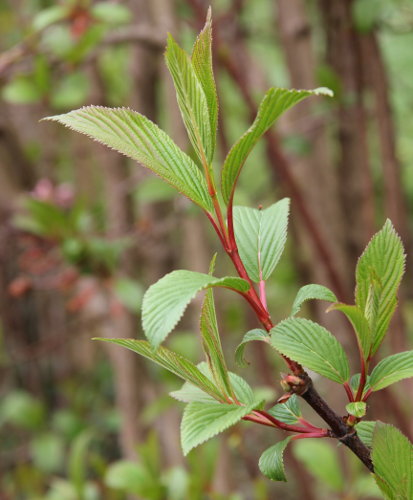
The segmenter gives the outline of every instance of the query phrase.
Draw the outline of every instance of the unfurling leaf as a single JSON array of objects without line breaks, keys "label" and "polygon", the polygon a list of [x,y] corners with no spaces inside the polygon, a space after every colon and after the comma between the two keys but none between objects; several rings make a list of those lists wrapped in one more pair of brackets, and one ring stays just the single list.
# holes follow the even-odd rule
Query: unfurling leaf
[{"label": "unfurling leaf", "polygon": [[220,393],[213,382],[196,366],[192,362],[180,355],[162,346],[155,352],[147,341],[131,339],[122,339],[94,338],[97,340],[108,342],[122,346],[147,358],[153,361],[174,374],[197,387],[215,399],[221,400],[225,400],[224,395]]},{"label": "unfurling leaf", "polygon": [[143,115],[126,108],[118,108],[114,109],[97,106],[89,106],[64,114],[46,118],[46,120],[56,121],[105,145],[137,161],[147,168],[151,170],[183,194],[207,211],[212,211],[213,207],[206,182],[200,171],[191,158],[180,149],[165,132]]},{"label": "unfurling leaf", "polygon": [[208,108],[211,134],[212,157],[215,148],[218,114],[218,102],[214,77],[212,59],[212,34],[211,11],[209,7],[206,23],[203,29],[200,33],[194,45],[191,59],[195,72],[202,87],[206,98]]},{"label": "unfurling leaf", "polygon": [[340,303],[335,303],[327,310],[330,311],[335,310],[340,311],[344,314],[350,322],[356,335],[360,351],[363,353],[364,359],[367,359],[369,355],[371,346],[371,333],[370,326],[366,318],[360,309],[360,308],[355,305],[351,305]]},{"label": "unfurling leaf", "polygon": [[280,115],[300,101],[312,95],[333,95],[329,89],[322,88],[313,90],[302,90],[275,88],[271,88],[267,92],[259,107],[257,115],[253,123],[240,139],[233,146],[226,157],[222,172],[221,183],[222,189],[222,193],[225,203],[229,202],[234,192],[237,180],[241,170],[251,151],[257,142],[264,134],[275,122]]},{"label": "unfurling leaf", "polygon": [[301,411],[298,402],[298,398],[294,393],[288,400],[287,402],[281,404],[277,404],[267,411],[270,414],[278,420],[287,424],[292,425],[297,424],[301,416]]},{"label": "unfurling leaf", "polygon": [[326,287],[318,284],[311,284],[301,287],[299,290],[294,301],[291,312],[291,316],[295,316],[300,310],[303,303],[308,300],[322,300],[330,302],[336,302],[337,299],[334,293]]},{"label": "unfurling leaf", "polygon": [[291,436],[278,443],[272,446],[265,451],[261,456],[259,460],[259,467],[261,472],[267,477],[272,480],[277,481],[287,481],[285,474],[284,466],[283,461],[283,454],[286,447],[292,438]]},{"label": "unfurling leaf", "polygon": [[142,321],[145,334],[153,347],[157,348],[173,329],[180,319],[189,303],[199,291],[212,287],[224,287],[233,289],[240,292],[244,292],[248,291],[250,285],[243,279],[234,277],[216,278],[206,274],[183,270],[177,270],[166,275],[148,289],[144,296],[142,304]]},{"label": "unfurling leaf", "polygon": [[364,314],[369,323],[371,331],[371,354],[375,353],[379,347],[387,331],[391,319],[397,304],[397,294],[405,266],[405,257],[402,243],[390,220],[387,220],[384,226],[372,239],[358,261],[356,272],[356,291],[355,296],[356,304]]},{"label": "unfurling leaf", "polygon": [[260,402],[255,402],[246,406],[240,406],[233,404],[207,403],[193,402],[188,404],[185,409],[181,425],[181,443],[184,455],[187,455],[192,449],[225,430],[239,422],[244,417],[250,413]]},{"label": "unfurling leaf", "polygon": [[238,206],[234,207],[234,227],[236,240],[240,255],[249,276],[253,281],[258,283],[262,280],[267,280],[276,266],[283,252],[286,243],[289,208],[289,199],[285,198],[264,210],[259,210],[252,208]]},{"label": "unfurling leaf", "polygon": [[391,425],[381,423],[377,422],[373,435],[372,452],[372,459],[374,466],[375,477],[377,484],[386,497],[391,500],[411,500],[413,497],[413,444],[400,431]]},{"label": "unfurling leaf", "polygon": [[351,415],[358,418],[362,418],[366,413],[366,404],[367,403],[358,401],[356,402],[351,402],[346,405],[346,411]]},{"label": "unfurling leaf", "polygon": [[374,391],[382,389],[405,378],[413,377],[413,351],[406,351],[386,357],[377,364],[371,373],[370,378],[370,388]]},{"label": "unfurling leaf", "polygon": [[349,364],[345,353],[341,345],[337,340],[330,332],[320,325],[309,320],[301,318],[288,318],[280,323],[271,330],[271,343],[280,353],[322,375],[334,381],[342,384],[348,380],[349,376]]},{"label": "unfurling leaf", "polygon": [[245,366],[247,363],[244,357],[244,353],[247,342],[248,343],[255,340],[269,342],[269,334],[265,330],[259,329],[254,329],[249,331],[245,334],[243,339],[241,343],[237,347],[235,353],[235,357],[236,363],[240,366]]},{"label": "unfurling leaf", "polygon": [[177,99],[183,120],[188,133],[189,138],[197,154],[202,165],[209,166],[212,160],[213,154],[213,144],[207,99],[202,85],[198,78],[193,65],[189,56],[175,41],[171,35],[169,35],[167,49],[165,55],[167,65],[173,79],[177,95]]}]

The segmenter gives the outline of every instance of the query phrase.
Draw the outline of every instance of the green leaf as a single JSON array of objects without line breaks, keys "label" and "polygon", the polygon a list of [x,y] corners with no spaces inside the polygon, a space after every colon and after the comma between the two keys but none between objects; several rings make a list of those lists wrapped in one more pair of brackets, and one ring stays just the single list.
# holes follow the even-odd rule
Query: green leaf
[{"label": "green leaf", "polygon": [[253,208],[236,206],[233,214],[235,235],[240,255],[249,276],[252,280],[258,283],[262,280],[267,280],[273,271],[279,260],[283,252],[286,243],[289,208],[289,199],[285,198],[264,210],[258,210]]},{"label": "green leaf", "polygon": [[120,460],[109,465],[106,472],[104,480],[106,485],[111,488],[121,490],[125,492],[147,498],[151,498],[155,486],[154,484],[154,480],[149,471],[141,464],[127,460]]},{"label": "green leaf", "polygon": [[365,360],[369,356],[371,345],[371,333],[369,324],[360,308],[355,305],[350,305],[342,303],[335,303],[327,310],[330,311],[334,310],[341,311],[345,315],[350,322],[354,330],[360,350],[363,354]]},{"label": "green leaf", "polygon": [[66,7],[61,5],[57,5],[44,9],[35,15],[32,21],[32,26],[35,31],[40,31],[44,29],[48,26],[64,19],[70,14],[70,10]]},{"label": "green leaf", "polygon": [[185,409],[181,425],[181,443],[184,455],[187,455],[192,449],[237,423],[245,416],[251,412],[257,404],[256,402],[246,406],[240,406],[233,404],[227,404],[207,403],[193,402],[188,404]]},{"label": "green leaf", "polygon": [[66,114],[49,117],[44,119],[56,121],[101,143],[137,161],[161,177],[179,191],[207,211],[211,211],[213,207],[205,180],[194,162],[173,142],[171,138],[156,125],[141,114],[125,108],[118,108],[114,109],[97,106],[88,106]]},{"label": "green leaf", "polygon": [[[349,384],[354,394],[356,394],[360,383],[360,379],[361,375],[362,374],[358,373],[352,376],[350,380]],[[370,380],[370,376],[367,376],[367,378],[363,392],[363,397],[370,388],[370,384],[369,382]]]},{"label": "green leaf", "polygon": [[231,397],[234,396],[230,381],[219,334],[215,309],[213,293],[212,289],[208,289],[205,296],[201,312],[200,326],[202,338],[202,342],[204,350],[213,378],[221,393]]},{"label": "green leaf", "polygon": [[[336,492],[343,492],[345,481],[342,472],[342,467],[338,459],[337,453],[334,448],[329,443],[324,440],[316,439],[304,439],[296,442],[293,448],[294,454],[305,466],[316,479]],[[330,498],[334,496],[332,495],[327,497]]]},{"label": "green leaf", "polygon": [[278,420],[287,424],[292,425],[298,423],[301,416],[301,412],[298,401],[298,397],[294,394],[293,394],[286,403],[278,404],[274,405],[268,412],[270,414]]},{"label": "green leaf", "polygon": [[130,339],[118,339],[96,338],[94,339],[113,343],[122,346],[135,352],[153,361],[174,374],[198,387],[215,399],[223,400],[224,396],[220,393],[208,377],[203,374],[193,363],[182,356],[164,347],[159,347],[155,353],[151,346],[147,341]]},{"label": "green leaf", "polygon": [[93,5],[91,9],[93,17],[98,20],[110,24],[124,24],[132,21],[133,17],[132,13],[130,9],[124,5],[110,2],[98,2]]},{"label": "green leaf", "polygon": [[249,331],[245,334],[241,343],[237,347],[235,353],[235,357],[236,363],[240,366],[244,366],[248,363],[244,358],[244,353],[246,344],[252,341],[257,340],[267,342],[269,342],[269,334],[265,330],[259,329],[254,329]]},{"label": "green leaf", "polygon": [[207,99],[202,85],[199,80],[188,54],[178,45],[169,33],[167,48],[165,55],[167,65],[173,79],[177,96],[178,103],[184,123],[188,133],[189,138],[202,165],[209,166],[212,160],[213,154],[213,143],[210,122],[210,118]]},{"label": "green leaf", "polygon": [[181,318],[187,306],[199,291],[212,287],[224,287],[233,289],[240,292],[246,292],[250,288],[248,282],[240,278],[224,277],[226,278],[216,278],[206,274],[183,270],[178,270],[166,275],[148,289],[144,296],[142,306],[142,316],[143,328],[146,336],[154,348],[157,348],[173,329]]},{"label": "green leaf", "polygon": [[[183,384],[182,389],[170,393],[171,396],[180,401],[188,403],[196,401],[199,402],[214,402],[216,398],[214,399],[199,388],[188,382]],[[235,373],[229,372],[229,379],[238,401],[246,405],[253,403],[256,399],[250,385],[241,377]],[[197,364],[197,367],[211,382],[214,385],[211,371],[208,365],[204,362]]]},{"label": "green leaf", "polygon": [[346,410],[349,414],[358,418],[362,418],[366,413],[366,404],[367,403],[358,401],[356,402],[351,402],[346,405]]},{"label": "green leaf", "polygon": [[267,477],[272,480],[277,481],[287,481],[285,474],[284,466],[283,461],[283,454],[286,447],[292,438],[291,436],[278,443],[272,446],[265,451],[264,451],[259,460],[259,467],[261,472]]},{"label": "green leaf", "polygon": [[280,323],[271,330],[271,344],[280,352],[291,359],[328,378],[341,384],[347,381],[349,377],[349,364],[345,353],[341,345],[330,332],[320,325],[304,318],[288,318]]},{"label": "green leaf", "polygon": [[373,391],[376,391],[384,388],[405,378],[413,377],[413,350],[399,353],[386,357],[378,363],[371,373],[370,378],[370,386]]},{"label": "green leaf", "polygon": [[393,227],[391,221],[387,220],[382,230],[375,235],[359,259],[356,270],[356,291],[355,295],[356,303],[368,320],[372,334],[371,355],[376,352],[384,337],[397,304],[397,292],[404,272],[405,262],[405,256],[402,242]]},{"label": "green leaf", "polygon": [[411,500],[413,497],[413,447],[411,442],[397,429],[391,425],[385,424],[377,422],[373,436],[372,458],[374,466],[376,482],[386,497],[391,500]]},{"label": "green leaf", "polygon": [[291,312],[291,316],[295,316],[300,310],[302,305],[305,301],[314,299],[318,300],[322,300],[336,303],[337,299],[334,293],[326,287],[318,284],[310,284],[302,287],[299,290],[294,301]]},{"label": "green leaf", "polygon": [[300,101],[309,96],[314,95],[332,95],[330,90],[323,88],[312,90],[300,90],[276,88],[272,88],[267,91],[259,107],[257,115],[252,125],[244,134],[233,146],[226,157],[222,172],[221,182],[224,201],[228,203],[232,197],[238,177],[242,168],[255,144],[274,123],[280,115]]},{"label": "green leaf", "polygon": [[212,157],[215,149],[218,114],[218,102],[213,71],[212,54],[212,35],[211,8],[209,8],[206,23],[203,29],[200,33],[194,45],[191,58],[195,73],[203,89],[206,98],[209,115],[212,147]]},{"label": "green leaf", "polygon": [[363,420],[355,425],[355,428],[357,432],[357,434],[363,443],[370,448],[372,447],[372,443],[374,430],[376,423],[376,421],[367,421]]}]

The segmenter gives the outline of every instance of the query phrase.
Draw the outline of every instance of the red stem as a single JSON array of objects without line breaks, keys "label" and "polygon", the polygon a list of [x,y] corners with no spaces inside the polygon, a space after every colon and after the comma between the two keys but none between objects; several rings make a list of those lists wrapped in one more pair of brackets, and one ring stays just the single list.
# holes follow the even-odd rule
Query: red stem
[{"label": "red stem", "polygon": [[311,433],[316,429],[318,433],[324,431],[324,429],[318,428],[313,426],[311,430],[307,427],[292,425],[287,424],[277,419],[268,413],[262,410],[256,410],[253,412],[255,415],[259,415],[271,422],[277,427],[284,430],[293,432],[302,433]]},{"label": "red stem", "polygon": [[367,368],[362,351],[360,348],[361,367],[361,371],[360,380],[357,393],[355,399],[355,401],[361,401],[365,386],[367,377],[366,376]]},{"label": "red stem", "polygon": [[343,385],[347,395],[350,402],[354,402],[354,395],[352,390],[347,382],[346,381]]}]

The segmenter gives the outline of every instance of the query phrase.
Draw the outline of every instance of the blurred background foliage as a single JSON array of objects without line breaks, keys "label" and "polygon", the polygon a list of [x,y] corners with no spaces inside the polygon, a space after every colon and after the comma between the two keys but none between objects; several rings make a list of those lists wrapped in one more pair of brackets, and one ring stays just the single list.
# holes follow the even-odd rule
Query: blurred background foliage
[{"label": "blurred background foliage", "polygon": [[[293,199],[288,249],[268,287],[269,303],[275,322],[287,315],[298,286],[312,281],[330,286],[342,301],[351,300],[356,259],[372,235],[389,216],[403,238],[411,264],[413,189],[413,124],[410,114],[413,110],[413,2],[409,0],[141,0],[119,1],[60,0],[1,0],[0,9],[0,500],[188,499],[373,499],[379,497],[370,477],[351,455],[323,440],[296,442],[286,454],[289,483],[274,485],[260,477],[256,463],[262,450],[282,437],[247,423],[195,451],[184,461],[179,446],[180,406],[167,395],[180,385],[174,377],[117,347],[97,345],[90,340],[93,336],[142,337],[139,314],[143,291],[166,272],[179,267],[207,273],[209,258],[219,245],[199,211],[159,180],[126,159],[78,135],[39,119],[85,105],[129,106],[159,123],[183,149],[190,151],[162,55],[168,30],[188,49],[203,24],[209,2],[213,6],[215,67],[221,110],[216,169],[235,140],[245,131],[254,117],[260,97],[268,86],[307,88],[326,85],[335,91],[334,99],[317,98],[300,104],[258,145],[241,178],[236,203],[265,206],[286,195]],[[412,439],[411,383],[407,381],[378,393],[369,408],[369,418],[393,423]],[[229,365],[234,368],[232,352],[246,330],[257,325],[237,297],[217,291],[218,313]],[[250,366],[241,373],[272,401],[280,394],[278,375],[283,365],[259,345],[247,348]],[[413,317],[410,263],[400,299],[401,306],[385,348],[389,352],[411,348]],[[198,339],[198,301],[193,303],[169,343],[196,362],[201,356]],[[323,305],[309,305],[305,312],[334,331],[358,363],[349,329],[336,312],[325,314]],[[344,408],[345,397],[327,383],[318,388],[335,408]],[[220,251],[218,271],[231,272],[229,263]]]}]

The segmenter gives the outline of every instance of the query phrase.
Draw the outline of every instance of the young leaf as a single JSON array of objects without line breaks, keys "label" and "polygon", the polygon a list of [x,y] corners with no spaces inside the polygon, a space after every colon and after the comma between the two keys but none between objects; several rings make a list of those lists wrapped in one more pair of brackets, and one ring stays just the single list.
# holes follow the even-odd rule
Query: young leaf
[{"label": "young leaf", "polygon": [[413,351],[406,351],[392,355],[385,358],[378,363],[371,373],[370,378],[370,388],[374,391],[382,389],[405,378],[413,377]]},{"label": "young leaf", "polygon": [[289,199],[285,198],[264,210],[259,210],[252,208],[238,206],[234,208],[234,225],[235,235],[240,255],[249,276],[253,281],[258,282],[268,279],[278,262],[283,252],[286,243],[289,208]]},{"label": "young leaf", "polygon": [[334,293],[326,287],[318,284],[310,284],[302,287],[299,290],[294,301],[291,312],[291,316],[295,316],[300,310],[302,305],[305,301],[314,299],[318,300],[322,300],[336,303],[337,299]]},{"label": "young leaf", "polygon": [[182,356],[164,347],[160,347],[155,353],[147,341],[130,339],[117,339],[97,338],[94,340],[100,340],[116,344],[127,348],[153,361],[184,380],[189,382],[214,398],[220,400],[225,400],[225,397],[218,390],[208,377],[203,374],[193,363]]},{"label": "young leaf", "polygon": [[375,478],[378,485],[387,498],[391,499],[410,500],[413,498],[413,447],[411,442],[397,429],[391,425],[385,424],[377,422],[373,436],[372,458],[375,472]]},{"label": "young leaf", "polygon": [[259,460],[259,467],[261,472],[267,477],[272,480],[277,481],[287,481],[285,474],[284,466],[283,461],[283,454],[286,447],[292,438],[291,436],[278,443],[272,446],[265,451],[261,456]]},{"label": "young leaf", "polygon": [[351,402],[346,405],[346,410],[349,414],[358,418],[362,418],[366,413],[366,404],[367,403],[358,401],[356,402]]},{"label": "young leaf", "polygon": [[249,154],[257,142],[274,123],[280,115],[300,101],[309,96],[314,95],[332,95],[331,90],[322,88],[313,90],[291,90],[279,88],[272,88],[267,91],[259,107],[257,115],[253,123],[240,139],[233,146],[227,156],[223,167],[221,180],[222,194],[225,202],[228,203],[232,196],[240,172]]},{"label": "young leaf", "polygon": [[114,109],[97,106],[89,106],[61,115],[45,118],[45,120],[56,121],[78,132],[82,133],[103,144],[137,161],[147,168],[151,170],[183,194],[207,211],[211,211],[213,208],[205,179],[193,161],[173,142],[171,138],[156,125],[141,114],[125,108],[118,108]]},{"label": "young leaf", "polygon": [[197,154],[202,165],[209,166],[212,160],[213,154],[213,144],[207,99],[188,54],[177,44],[171,35],[169,35],[166,53],[165,52],[166,63],[173,79],[178,103],[184,123],[188,133],[189,138]]},{"label": "young leaf", "polygon": [[[172,392],[169,394],[179,401],[188,403],[193,402],[214,402],[215,400],[210,396],[197,387],[187,382],[185,382],[180,390]],[[253,391],[247,382],[241,377],[229,371],[229,376],[230,382],[233,388],[238,401],[246,405],[253,404],[255,400]],[[212,383],[212,375],[208,366],[204,363],[199,363],[198,368]]]},{"label": "young leaf", "polygon": [[234,395],[229,378],[228,371],[225,361],[219,334],[216,316],[213,293],[212,289],[208,289],[205,296],[201,312],[200,326],[204,351],[214,380],[218,387],[221,393],[233,397]]},{"label": "young leaf", "polygon": [[376,421],[367,421],[363,420],[355,425],[355,428],[357,432],[357,434],[363,443],[370,448],[372,447],[373,436],[374,430],[376,423]]},{"label": "young leaf", "polygon": [[371,346],[371,335],[370,326],[366,318],[358,306],[341,303],[335,303],[327,310],[330,311],[335,310],[340,311],[344,314],[350,322],[356,335],[358,344],[361,351],[363,353],[364,359],[367,359],[369,355]]},{"label": "young leaf", "polygon": [[301,413],[298,402],[298,398],[294,393],[286,403],[277,404],[267,411],[267,412],[280,421],[290,425],[293,425],[298,423],[301,417]]},{"label": "young leaf", "polygon": [[371,329],[372,338],[371,355],[376,352],[384,337],[397,304],[397,293],[405,267],[405,257],[402,242],[393,227],[391,221],[387,220],[383,228],[374,236],[359,260],[356,269],[356,304],[366,316]]},{"label": "young leaf", "polygon": [[244,353],[246,344],[252,341],[257,340],[267,342],[269,342],[269,337],[268,333],[264,330],[260,329],[254,329],[249,331],[245,334],[243,339],[241,343],[237,347],[235,353],[235,357],[236,363],[240,366],[244,366],[248,363],[244,358]]},{"label": "young leaf", "polygon": [[[359,387],[361,374],[357,373],[352,376],[350,380],[349,384],[354,394],[356,394],[358,390]],[[366,393],[370,388],[370,376],[367,376],[367,378],[364,389],[363,393],[363,397]]]},{"label": "young leaf", "polygon": [[280,352],[291,359],[328,378],[341,384],[347,381],[349,377],[349,364],[345,353],[341,345],[330,332],[320,325],[304,318],[288,318],[280,323],[271,330],[271,344]]},{"label": "young leaf", "polygon": [[166,275],[148,289],[144,296],[142,304],[142,319],[144,332],[153,347],[157,348],[177,324],[189,303],[199,291],[211,287],[224,287],[233,289],[240,292],[246,292],[249,288],[248,282],[240,278],[233,277],[217,278],[201,273],[183,270],[177,270]]},{"label": "young leaf", "polygon": [[256,402],[246,406],[240,406],[233,404],[201,403],[197,402],[193,402],[188,404],[185,409],[181,425],[181,444],[185,456],[192,449],[237,423],[252,411],[257,404]]},{"label": "young leaf", "polygon": [[211,8],[209,8],[206,23],[203,29],[200,33],[194,45],[191,58],[195,73],[203,89],[206,98],[209,115],[211,136],[212,157],[215,148],[218,112],[218,102],[214,77],[212,59],[212,35],[211,12]]}]

